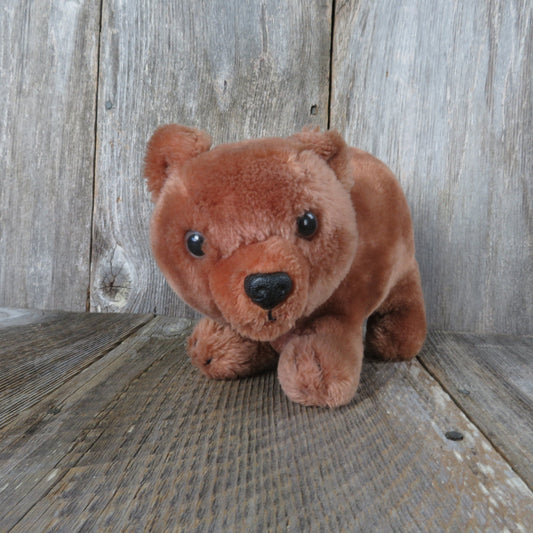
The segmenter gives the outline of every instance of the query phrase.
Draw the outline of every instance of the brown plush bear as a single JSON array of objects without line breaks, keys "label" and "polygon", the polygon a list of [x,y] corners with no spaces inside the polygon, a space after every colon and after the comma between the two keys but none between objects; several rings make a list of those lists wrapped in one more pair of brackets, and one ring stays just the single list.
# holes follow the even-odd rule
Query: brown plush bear
[{"label": "brown plush bear", "polygon": [[172,288],[188,303],[208,317],[199,322],[189,340],[189,356],[205,375],[219,380],[251,375],[277,366],[280,385],[291,400],[307,405],[339,406],[352,400],[358,385],[363,356],[363,328],[367,318],[365,351],[389,360],[410,360],[422,347],[426,330],[425,313],[409,210],[398,181],[383,163],[363,151],[348,147],[336,131],[305,130],[288,138],[268,138],[218,146],[210,150],[210,137],[202,131],[178,125],[167,125],[156,130],[147,147],[145,174],[155,207],[150,229],[154,256]]}]

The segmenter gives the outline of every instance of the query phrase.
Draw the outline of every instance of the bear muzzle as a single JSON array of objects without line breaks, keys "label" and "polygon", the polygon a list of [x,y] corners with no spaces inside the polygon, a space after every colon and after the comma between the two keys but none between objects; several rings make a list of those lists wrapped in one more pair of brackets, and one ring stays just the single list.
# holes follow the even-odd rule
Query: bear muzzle
[{"label": "bear muzzle", "polygon": [[265,240],[241,246],[228,257],[220,259],[209,275],[209,287],[217,306],[226,322],[242,336],[261,341],[271,341],[290,330],[301,316],[308,301],[309,281],[309,271],[307,262],[296,246],[280,236],[273,236]]}]

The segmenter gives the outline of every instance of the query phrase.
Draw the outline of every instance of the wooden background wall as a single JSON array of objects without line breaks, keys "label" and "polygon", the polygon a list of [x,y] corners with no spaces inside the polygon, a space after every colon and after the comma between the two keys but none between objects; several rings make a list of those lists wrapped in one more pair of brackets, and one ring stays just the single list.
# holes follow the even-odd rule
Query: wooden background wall
[{"label": "wooden background wall", "polygon": [[399,175],[412,209],[430,325],[439,328],[482,332],[533,333],[533,9],[531,0],[486,0],[478,2],[455,0],[345,0],[228,0],[161,2],[145,0],[5,0],[0,8],[0,180],[0,305],[52,309],[151,312],[166,314],[192,313],[170,292],[150,255],[148,229],[151,207],[141,176],[144,145],[157,124],[179,122],[207,129],[217,143],[253,136],[288,135],[307,124],[338,128],[349,142],[380,156]]}]

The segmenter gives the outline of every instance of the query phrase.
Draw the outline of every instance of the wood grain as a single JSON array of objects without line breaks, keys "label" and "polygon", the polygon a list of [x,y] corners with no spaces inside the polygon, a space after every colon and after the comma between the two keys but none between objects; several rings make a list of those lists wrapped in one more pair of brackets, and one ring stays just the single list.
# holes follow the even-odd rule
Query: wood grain
[{"label": "wood grain", "polygon": [[133,3],[104,0],[103,5],[98,106],[98,137],[93,258],[92,264],[91,305],[92,310],[152,312],[190,316],[191,311],[173,295],[155,265],[150,253],[148,231],[151,206],[142,177],[143,157],[146,143],[155,128],[163,123],[176,122],[206,129],[217,143],[264,135],[287,135],[309,123],[326,126],[327,120],[331,0],[239,2],[189,0],[176,3],[141,2]]},{"label": "wood grain", "polygon": [[23,410],[34,405],[73,376],[102,356],[121,340],[150,319],[151,315],[118,315],[111,317],[96,314],[55,312],[46,314],[43,318],[39,313],[30,315],[33,319],[31,323],[13,325],[14,320],[6,321],[5,327],[0,327],[0,342],[2,356],[0,360],[0,428]]},{"label": "wood grain", "polygon": [[533,490],[533,337],[512,337],[497,335],[480,336],[476,335],[432,332],[420,357],[423,364],[443,386],[461,408],[478,426]]},{"label": "wood grain", "polygon": [[29,325],[39,321],[47,321],[51,315],[49,312],[43,310],[11,308],[4,308],[0,307],[0,328],[4,328],[16,326]]},{"label": "wood grain", "polygon": [[[403,2],[337,1],[332,21],[333,0],[239,2],[187,0],[178,4],[108,0],[101,2],[32,2],[25,0],[7,5],[0,11],[0,84],[6,105],[0,106],[0,305],[81,310],[86,308],[88,284],[92,310],[153,312],[191,316],[193,312],[173,295],[152,260],[147,236],[151,207],[141,177],[143,147],[156,125],[174,120],[209,130],[216,143],[263,135],[286,135],[308,123],[326,127],[330,97],[330,125],[341,130],[350,142],[384,159],[400,177],[412,208],[430,325],[447,330],[525,334],[533,333],[533,291],[523,289],[533,286],[533,229],[531,171],[533,167],[533,5],[526,0],[488,1],[481,4],[447,0],[434,4],[420,0]],[[329,63],[333,27],[332,91],[329,95]]]},{"label": "wood grain", "polygon": [[348,1],[336,2],[331,125],[340,129],[352,143],[377,155],[388,163],[404,185],[413,214],[417,247],[430,325],[447,330],[533,334],[533,148],[533,4],[527,0],[473,2],[412,0],[405,2]]},{"label": "wood grain", "polygon": [[[172,531],[498,531],[525,531],[533,519],[533,493],[473,424],[418,362],[394,364],[368,361],[364,363],[361,387],[354,403],[336,410],[305,408],[287,401],[273,373],[234,382],[213,382],[202,377],[183,353],[187,322],[156,318],[47,398],[46,405],[57,406],[42,415],[42,407],[34,406],[38,424],[19,417],[2,431],[0,443],[0,525],[14,531],[110,531],[133,530]],[[464,439],[453,442],[444,436],[450,429],[462,432]]]},{"label": "wood grain", "polygon": [[89,273],[90,236],[93,180],[95,105],[99,11],[91,1],[66,2],[59,0],[40,2],[22,1],[4,2],[0,11],[0,84],[2,95],[0,112],[0,305],[75,310],[86,310]]},{"label": "wood grain", "polygon": [[[24,412],[0,431],[0,478],[2,482],[0,489],[0,528],[7,531],[41,500],[47,501],[47,492],[69,471],[74,468],[88,448],[103,436],[99,428],[99,417],[120,397],[121,391],[132,383],[157,359],[183,345],[183,333],[190,323],[182,320],[170,324],[161,318],[152,321],[129,337],[126,341],[96,360],[88,367],[45,397],[39,404]],[[123,315],[98,315],[107,318]],[[47,528],[37,527],[36,531],[43,531]],[[84,441],[80,448],[76,443]]]}]

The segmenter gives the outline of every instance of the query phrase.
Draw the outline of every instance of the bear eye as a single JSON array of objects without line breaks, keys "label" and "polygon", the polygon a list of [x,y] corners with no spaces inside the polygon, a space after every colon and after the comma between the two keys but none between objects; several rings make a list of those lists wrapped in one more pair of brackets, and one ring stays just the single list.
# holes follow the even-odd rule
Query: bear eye
[{"label": "bear eye", "polygon": [[202,234],[198,232],[194,231],[188,231],[185,236],[186,246],[190,254],[196,257],[200,257],[206,254],[205,253],[202,248],[204,243],[204,238]]},{"label": "bear eye", "polygon": [[297,224],[298,232],[299,236],[306,238],[311,238],[316,232],[318,228],[318,221],[316,215],[310,211],[307,211],[301,216],[297,218]]}]

